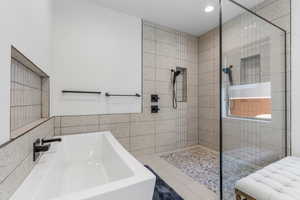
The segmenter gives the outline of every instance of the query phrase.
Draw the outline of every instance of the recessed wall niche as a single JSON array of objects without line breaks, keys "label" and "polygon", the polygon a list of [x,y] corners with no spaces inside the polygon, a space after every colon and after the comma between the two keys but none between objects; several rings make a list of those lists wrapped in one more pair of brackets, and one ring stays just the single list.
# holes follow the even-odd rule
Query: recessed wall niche
[{"label": "recessed wall niche", "polygon": [[11,49],[11,87],[10,110],[10,135],[11,139],[15,138],[25,133],[35,127],[49,118],[49,76],[27,58],[19,51],[13,47]]}]

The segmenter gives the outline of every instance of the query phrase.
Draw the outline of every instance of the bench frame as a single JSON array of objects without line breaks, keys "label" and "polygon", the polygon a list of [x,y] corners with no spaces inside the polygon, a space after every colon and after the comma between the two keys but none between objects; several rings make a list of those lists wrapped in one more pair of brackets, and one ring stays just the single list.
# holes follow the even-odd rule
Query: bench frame
[{"label": "bench frame", "polygon": [[236,199],[237,200],[256,200],[256,199],[242,192],[237,189],[235,189]]}]

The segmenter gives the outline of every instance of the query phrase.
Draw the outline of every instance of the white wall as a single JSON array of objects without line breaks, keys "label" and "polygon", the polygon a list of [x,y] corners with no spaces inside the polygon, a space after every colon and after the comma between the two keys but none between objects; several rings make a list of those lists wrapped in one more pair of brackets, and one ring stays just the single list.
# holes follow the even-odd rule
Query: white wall
[{"label": "white wall", "polygon": [[54,4],[53,8],[53,55],[52,59],[53,63],[52,100],[52,114],[57,115],[80,115],[95,114],[118,113],[132,113],[141,111],[141,98],[129,97],[111,97],[107,98],[104,94],[100,95],[76,94],[62,94],[61,90],[79,90],[98,91],[125,94],[133,94],[137,93],[141,94],[141,72],[142,68],[141,63],[141,21],[139,18],[130,16],[102,7],[93,0],[81,0],[77,1],[69,0],[53,0]]},{"label": "white wall", "polygon": [[300,122],[299,124],[300,116],[300,61],[299,57],[300,51],[300,1],[298,0],[292,0],[292,151],[293,155],[298,156],[300,156]]},{"label": "white wall", "polygon": [[9,140],[10,126],[10,113],[9,109],[10,103],[10,62],[11,44],[19,50],[26,56],[47,73],[49,74],[50,70],[50,39],[51,9],[50,4],[51,0],[28,0],[24,1],[16,0],[1,0],[0,13],[0,27],[1,31],[0,44],[0,65],[1,69],[0,78],[0,123],[1,121],[0,130],[0,144],[1,144]]}]

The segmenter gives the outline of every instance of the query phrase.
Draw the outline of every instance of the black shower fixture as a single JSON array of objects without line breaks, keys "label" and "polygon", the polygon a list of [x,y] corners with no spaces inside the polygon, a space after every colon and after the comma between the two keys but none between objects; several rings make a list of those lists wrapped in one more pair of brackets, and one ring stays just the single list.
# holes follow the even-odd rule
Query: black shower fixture
[{"label": "black shower fixture", "polygon": [[171,71],[173,75],[172,79],[173,83],[174,86],[176,82],[176,78],[182,73],[180,72],[182,71],[178,70],[171,69]]},{"label": "black shower fixture", "polygon": [[232,71],[233,65],[229,65],[231,66],[222,69],[223,72],[228,75],[228,77],[230,85],[233,85]]},{"label": "black shower fixture", "polygon": [[176,91],[175,84],[176,86],[176,81],[177,77],[181,74],[181,70],[177,70],[171,69],[171,75],[172,91],[172,105],[175,110],[177,107]]},{"label": "black shower fixture", "polygon": [[159,101],[160,98],[159,97],[157,94],[151,94],[151,102],[155,102],[155,103]]}]

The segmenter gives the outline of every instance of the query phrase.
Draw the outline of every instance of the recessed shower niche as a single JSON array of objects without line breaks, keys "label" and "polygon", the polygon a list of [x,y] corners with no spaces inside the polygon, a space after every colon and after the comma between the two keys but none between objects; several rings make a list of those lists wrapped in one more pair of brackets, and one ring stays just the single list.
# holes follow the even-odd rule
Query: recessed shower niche
[{"label": "recessed shower niche", "polygon": [[12,47],[11,54],[11,78],[10,123],[10,138],[15,138],[25,133],[49,118],[49,76],[40,69],[20,52],[16,48]]}]

